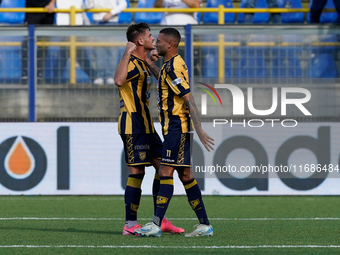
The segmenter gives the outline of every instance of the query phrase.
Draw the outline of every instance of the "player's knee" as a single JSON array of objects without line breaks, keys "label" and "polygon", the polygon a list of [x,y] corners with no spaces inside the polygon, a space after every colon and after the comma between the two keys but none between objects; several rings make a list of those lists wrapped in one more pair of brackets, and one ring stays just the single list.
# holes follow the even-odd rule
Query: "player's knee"
[{"label": "player's knee", "polygon": [[145,174],[145,168],[141,166],[132,166],[134,167],[129,167],[129,174]]},{"label": "player's knee", "polygon": [[192,175],[191,177],[190,173],[181,173],[180,175],[179,173],[179,178],[183,184],[183,182],[187,182],[191,180],[192,179]]}]

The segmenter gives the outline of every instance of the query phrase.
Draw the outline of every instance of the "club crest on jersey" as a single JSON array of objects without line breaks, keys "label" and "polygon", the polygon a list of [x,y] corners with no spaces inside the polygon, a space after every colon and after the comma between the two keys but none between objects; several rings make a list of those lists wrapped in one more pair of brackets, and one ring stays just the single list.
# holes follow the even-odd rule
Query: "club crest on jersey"
[{"label": "club crest on jersey", "polygon": [[169,61],[166,66],[167,67],[165,67],[167,72],[170,72],[171,70],[171,65],[170,61]]},{"label": "club crest on jersey", "polygon": [[168,198],[161,196],[157,196],[157,199],[156,204],[164,204],[168,202]]},{"label": "club crest on jersey", "polygon": [[140,160],[144,161],[146,157],[146,152],[139,152],[139,156]]}]

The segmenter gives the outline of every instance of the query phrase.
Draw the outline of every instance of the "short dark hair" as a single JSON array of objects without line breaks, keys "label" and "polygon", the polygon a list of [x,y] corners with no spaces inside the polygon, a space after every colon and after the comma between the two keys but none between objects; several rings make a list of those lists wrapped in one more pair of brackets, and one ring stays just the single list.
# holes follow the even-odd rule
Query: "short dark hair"
[{"label": "short dark hair", "polygon": [[127,38],[128,41],[136,43],[135,42],[136,40],[139,35],[144,34],[146,30],[149,30],[150,32],[150,28],[148,24],[143,22],[141,22],[139,23],[130,25],[127,30],[126,34]]},{"label": "short dark hair", "polygon": [[172,37],[174,39],[174,43],[177,48],[179,44],[181,39],[181,36],[178,30],[174,28],[165,28],[163,29],[158,33],[162,33],[166,36]]}]

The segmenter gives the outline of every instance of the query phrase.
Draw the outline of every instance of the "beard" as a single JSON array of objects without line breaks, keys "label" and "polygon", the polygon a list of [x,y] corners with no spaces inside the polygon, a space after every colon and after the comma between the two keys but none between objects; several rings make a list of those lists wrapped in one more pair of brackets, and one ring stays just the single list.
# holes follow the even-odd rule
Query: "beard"
[{"label": "beard", "polygon": [[156,48],[159,56],[164,56],[166,52],[164,51],[163,51],[157,47]]}]

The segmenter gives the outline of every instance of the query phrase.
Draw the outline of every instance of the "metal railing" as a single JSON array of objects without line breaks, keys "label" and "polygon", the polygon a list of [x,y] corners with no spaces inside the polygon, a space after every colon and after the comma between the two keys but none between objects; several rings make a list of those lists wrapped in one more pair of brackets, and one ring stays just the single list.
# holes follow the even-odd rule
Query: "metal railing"
[{"label": "metal railing", "polygon": [[[196,12],[207,13],[218,13],[218,25],[224,25],[224,14],[227,13],[294,13],[299,12],[306,13],[310,12],[310,8],[302,8],[298,9],[292,8],[226,8],[221,4],[218,8],[190,8],[180,9],[158,8],[128,8],[123,11],[124,13],[151,12],[177,12],[192,13]],[[76,84],[76,55],[77,47],[90,46],[95,47],[106,46],[104,47],[115,46],[124,46],[124,43],[91,42],[77,42],[75,37],[71,36],[69,42],[36,42],[36,46],[68,46],[70,54],[70,84]],[[221,80],[224,78],[224,46],[230,46],[230,42],[225,42],[223,34],[220,34],[217,42],[196,42],[193,46],[218,46],[219,57],[218,62],[219,63],[218,76]],[[69,9],[55,9],[56,13],[70,13],[70,25],[75,27],[76,23],[75,18],[77,13],[90,12],[95,13],[104,12],[108,12],[112,9],[77,9],[73,6]],[[48,12],[43,8],[0,8],[0,12],[24,12],[33,13],[37,12],[39,13]],[[21,42],[0,42],[0,46],[21,46]],[[252,42],[247,46],[257,46],[261,45],[264,46],[263,42],[260,43]],[[324,9],[325,12],[334,12],[336,9]],[[339,43],[333,43],[332,46],[339,46]],[[328,43],[321,43],[320,45],[325,45]],[[184,42],[179,46],[184,46]],[[283,43],[282,46],[286,46]]]}]

